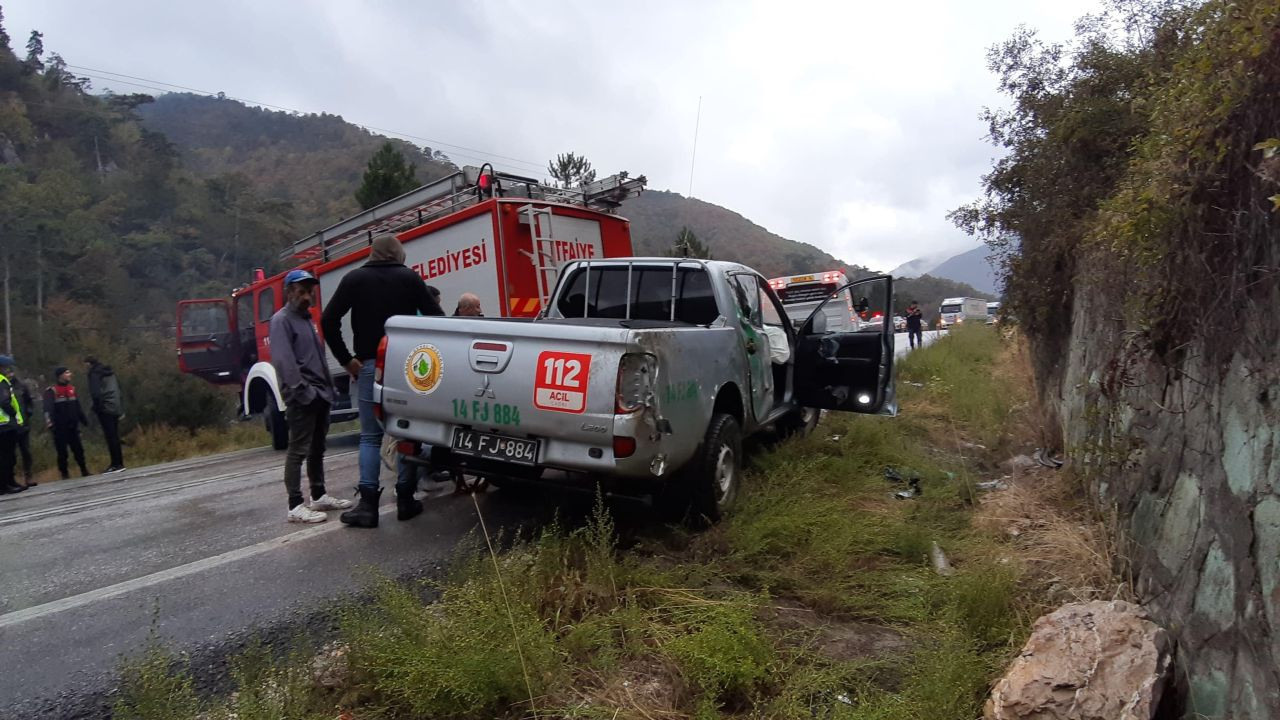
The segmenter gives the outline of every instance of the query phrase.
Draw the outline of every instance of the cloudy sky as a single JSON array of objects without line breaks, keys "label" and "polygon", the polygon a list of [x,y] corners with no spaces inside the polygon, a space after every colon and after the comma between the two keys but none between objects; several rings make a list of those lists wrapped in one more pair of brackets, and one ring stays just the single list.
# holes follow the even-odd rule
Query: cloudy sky
[{"label": "cloudy sky", "polygon": [[986,49],[1025,23],[1054,41],[1068,38],[1075,18],[1097,9],[1097,0],[1002,0],[910,2],[641,2],[473,0],[454,2],[315,0],[308,2],[237,0],[198,3],[167,0],[2,0],[6,28],[19,52],[31,29],[44,31],[46,51],[58,52],[99,90],[155,91],[103,78],[122,73],[162,89],[168,83],[307,112],[325,111],[441,149],[462,165],[488,159],[501,169],[543,176],[546,159],[569,149],[587,155],[602,174],[624,169],[648,176],[651,188],[688,192],[699,97],[701,108],[692,195],[734,209],[780,235],[812,243],[850,262],[886,269],[918,256],[968,248],[976,244],[945,221],[944,212],[978,195],[978,181],[994,156],[977,116],[983,106],[1002,103],[985,63]]}]

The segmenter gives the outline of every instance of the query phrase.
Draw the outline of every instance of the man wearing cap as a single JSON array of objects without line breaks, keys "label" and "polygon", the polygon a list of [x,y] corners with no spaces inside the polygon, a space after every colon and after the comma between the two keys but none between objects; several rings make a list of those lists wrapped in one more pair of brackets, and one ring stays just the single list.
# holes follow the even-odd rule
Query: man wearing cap
[{"label": "man wearing cap", "polygon": [[69,479],[68,449],[74,456],[82,476],[89,476],[80,434],[80,425],[88,426],[88,421],[77,395],[76,388],[71,384],[72,374],[66,366],[59,366],[54,369],[55,384],[45,390],[43,400],[46,427],[52,432],[57,456],[57,465],[63,479]]},{"label": "man wearing cap", "polygon": [[[374,413],[373,395],[375,360],[378,346],[385,335],[385,322],[392,316],[418,314],[440,316],[444,314],[419,274],[404,265],[405,253],[400,241],[392,234],[384,234],[373,239],[369,259],[363,266],[345,274],[333,295],[326,302],[322,323],[325,340],[337,361],[343,365],[356,382],[360,427],[358,507],[341,515],[341,521],[353,527],[373,528],[378,526],[378,505],[381,493],[379,476],[381,461],[382,426]],[[417,487],[417,467],[400,460],[396,486],[398,519],[407,520],[423,512],[422,504],[412,496]],[[349,311],[355,352],[347,347],[341,331],[341,320]]]},{"label": "man wearing cap", "polygon": [[[331,497],[326,493],[323,463],[334,390],[322,345],[312,324],[311,307],[319,281],[307,270],[292,270],[284,277],[285,305],[271,317],[269,331],[272,362],[286,406],[285,416],[289,429],[289,442],[285,459],[284,478],[288,499],[287,522],[318,523],[327,519],[324,511],[349,508],[352,502]],[[310,487],[310,504],[305,503],[301,488],[301,473],[304,458]]]},{"label": "man wearing cap", "polygon": [[8,376],[15,364],[12,357],[0,354],[0,494],[16,493],[24,491],[26,486],[16,484],[14,475],[16,459],[16,449],[18,432],[25,424],[18,397]]}]

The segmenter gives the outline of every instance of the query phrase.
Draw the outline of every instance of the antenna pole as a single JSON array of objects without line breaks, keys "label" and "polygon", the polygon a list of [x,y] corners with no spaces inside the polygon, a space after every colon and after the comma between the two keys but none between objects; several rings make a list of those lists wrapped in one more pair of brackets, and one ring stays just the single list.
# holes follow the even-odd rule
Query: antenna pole
[{"label": "antenna pole", "polygon": [[700,113],[702,97],[699,96],[697,109],[697,113],[695,121],[695,131],[693,143],[693,148],[691,156],[691,162],[689,186],[687,197],[692,198],[692,192],[694,173],[694,169],[696,162],[696,151],[700,122]]}]

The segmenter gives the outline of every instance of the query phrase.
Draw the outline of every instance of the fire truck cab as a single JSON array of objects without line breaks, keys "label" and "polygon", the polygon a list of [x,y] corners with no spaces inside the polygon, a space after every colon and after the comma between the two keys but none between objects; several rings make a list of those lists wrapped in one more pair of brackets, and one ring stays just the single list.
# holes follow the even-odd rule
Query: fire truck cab
[{"label": "fire truck cab", "polygon": [[[283,266],[310,270],[320,280],[320,298],[311,311],[317,331],[325,297],[335,290],[342,277],[367,257],[374,236],[393,232],[405,246],[407,264],[440,292],[442,308],[450,315],[459,296],[466,291],[479,296],[486,316],[532,319],[541,311],[555,285],[561,265],[574,259],[621,257],[632,255],[629,221],[615,213],[624,199],[640,194],[647,180],[622,173],[578,188],[557,188],[532,179],[496,172],[488,166],[468,167],[297,241],[280,255]],[[212,383],[240,386],[242,415],[262,414],[277,450],[287,446],[283,399],[271,360],[269,320],[282,304],[284,271],[269,277],[259,268],[248,285],[233,290],[229,297],[180,301],[177,310],[177,349],[180,370]],[[357,417],[349,376],[325,349],[338,394],[331,420],[338,422]],[[343,334],[351,347],[349,318],[343,318]]]}]

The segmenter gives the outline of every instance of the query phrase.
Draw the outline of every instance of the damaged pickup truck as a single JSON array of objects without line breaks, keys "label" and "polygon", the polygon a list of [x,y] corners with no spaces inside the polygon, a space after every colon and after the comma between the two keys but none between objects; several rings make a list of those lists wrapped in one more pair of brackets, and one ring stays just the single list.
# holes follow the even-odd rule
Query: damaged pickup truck
[{"label": "damaged pickup truck", "polygon": [[536,320],[397,316],[390,319],[378,356],[376,393],[385,427],[407,459],[441,470],[483,477],[496,486],[546,484],[675,502],[698,518],[715,521],[731,509],[742,490],[743,438],[767,431],[787,436],[812,430],[822,409],[895,415],[893,379],[892,277],[876,276],[845,284],[827,302],[843,302],[848,288],[861,310],[880,310],[884,322],[855,331],[827,333],[822,305],[796,329],[765,279],[749,267],[729,262],[666,258],[635,258],[572,262],[563,267],[550,301]]}]

